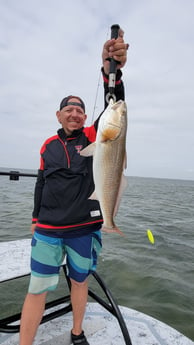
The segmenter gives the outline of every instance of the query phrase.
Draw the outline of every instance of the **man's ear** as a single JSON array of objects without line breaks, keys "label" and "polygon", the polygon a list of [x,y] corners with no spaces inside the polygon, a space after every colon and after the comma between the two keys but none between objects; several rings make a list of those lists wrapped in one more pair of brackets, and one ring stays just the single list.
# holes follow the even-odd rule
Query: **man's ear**
[{"label": "man's ear", "polygon": [[56,113],[57,118],[59,123],[61,123],[61,112],[58,110]]}]

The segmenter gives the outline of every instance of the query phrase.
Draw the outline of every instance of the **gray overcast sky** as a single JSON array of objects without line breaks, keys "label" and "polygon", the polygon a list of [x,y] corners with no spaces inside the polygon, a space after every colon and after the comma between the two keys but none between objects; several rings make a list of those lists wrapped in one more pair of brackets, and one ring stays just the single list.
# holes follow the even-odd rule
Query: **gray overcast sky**
[{"label": "gray overcast sky", "polygon": [[[125,30],[125,41],[130,44],[127,64],[123,70],[123,79],[125,83],[129,122],[128,126],[127,145],[128,164],[126,175],[135,176],[194,179],[194,26],[193,22],[194,0],[108,0],[104,1],[88,0],[67,1],[63,0],[0,0],[0,166],[4,167],[38,169],[39,165],[39,149],[46,138],[55,134],[59,126],[55,114],[62,98],[69,94],[78,94],[85,100],[88,117],[87,124],[91,124],[101,64],[101,52],[103,44],[110,36],[110,25],[117,23]],[[103,107],[102,83],[101,78],[94,115],[95,119]]]}]

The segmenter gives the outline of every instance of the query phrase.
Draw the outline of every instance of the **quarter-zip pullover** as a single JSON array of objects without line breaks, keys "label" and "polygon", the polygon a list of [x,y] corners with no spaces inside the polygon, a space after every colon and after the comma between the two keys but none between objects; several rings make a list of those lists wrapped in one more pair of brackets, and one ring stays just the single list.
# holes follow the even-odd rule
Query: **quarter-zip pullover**
[{"label": "quarter-zip pullover", "polygon": [[[95,142],[99,117],[92,126],[73,131],[71,135],[67,136],[63,128],[59,129],[57,134],[46,140],[40,151],[41,158],[35,190],[34,199],[33,222],[37,223],[36,231],[49,236],[58,237],[74,237],[84,235],[100,228],[103,221],[99,203],[99,201],[88,199],[94,190],[94,186],[92,168],[92,157],[84,157],[79,154],[82,149],[91,143]],[[117,71],[117,79],[115,91],[117,99],[124,99],[124,87],[121,79],[121,71]],[[105,97],[108,90],[108,77],[103,73],[104,81]]]}]

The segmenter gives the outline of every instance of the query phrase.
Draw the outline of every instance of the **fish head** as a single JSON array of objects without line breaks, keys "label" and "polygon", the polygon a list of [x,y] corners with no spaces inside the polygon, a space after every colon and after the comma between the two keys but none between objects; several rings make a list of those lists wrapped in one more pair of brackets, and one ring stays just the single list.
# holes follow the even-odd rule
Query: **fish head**
[{"label": "fish head", "polygon": [[127,108],[126,103],[122,100],[120,100],[115,103],[111,99],[109,104],[102,115],[100,119],[99,126],[99,130],[101,134],[101,141],[114,140],[116,140],[120,135],[124,125],[125,127],[127,122],[127,120],[126,122],[127,112]]}]

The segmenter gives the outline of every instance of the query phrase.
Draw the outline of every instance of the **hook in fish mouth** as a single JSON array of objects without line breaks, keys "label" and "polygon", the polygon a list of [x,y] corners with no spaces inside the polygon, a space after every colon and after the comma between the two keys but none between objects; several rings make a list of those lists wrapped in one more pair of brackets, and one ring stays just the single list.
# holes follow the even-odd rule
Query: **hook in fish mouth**
[{"label": "hook in fish mouth", "polygon": [[107,92],[106,98],[106,102],[109,103],[111,102],[111,100],[115,103],[116,102],[116,98],[115,94],[111,94],[110,91],[108,94]]}]

